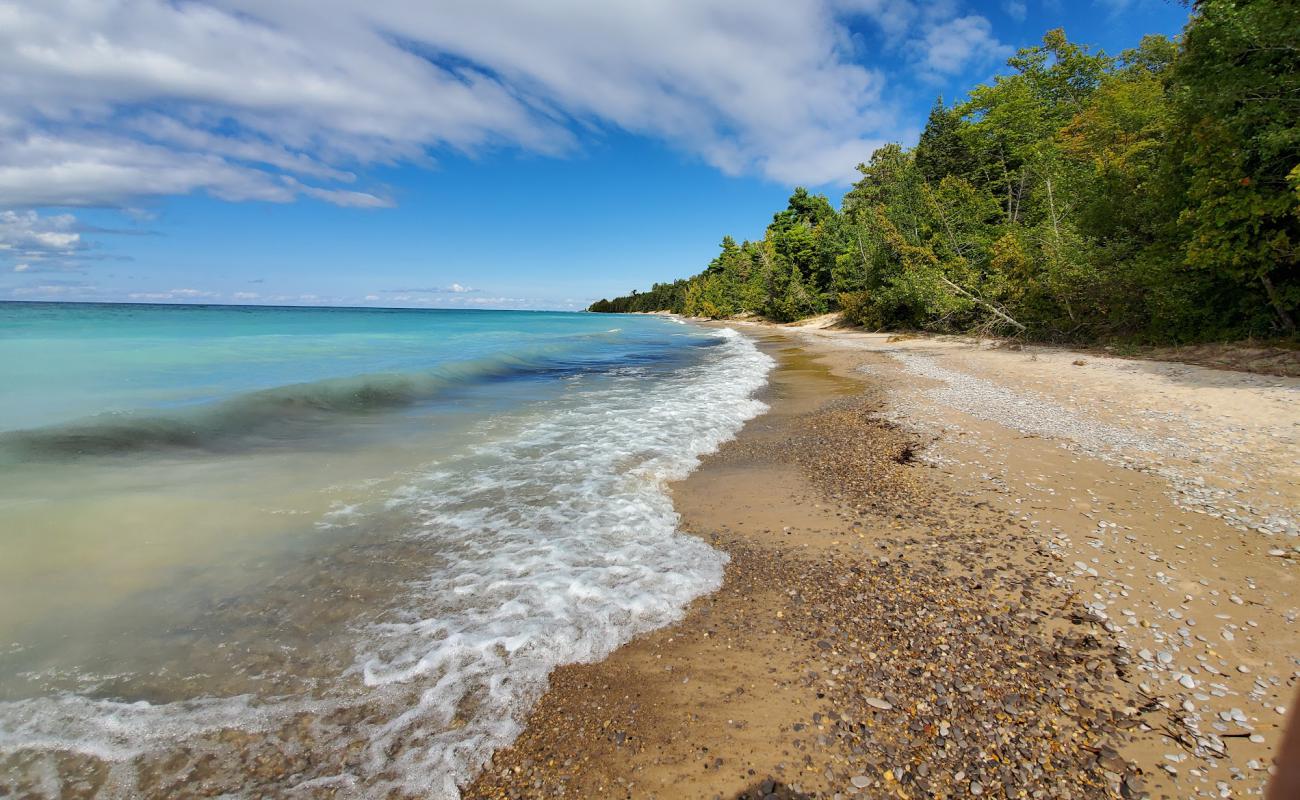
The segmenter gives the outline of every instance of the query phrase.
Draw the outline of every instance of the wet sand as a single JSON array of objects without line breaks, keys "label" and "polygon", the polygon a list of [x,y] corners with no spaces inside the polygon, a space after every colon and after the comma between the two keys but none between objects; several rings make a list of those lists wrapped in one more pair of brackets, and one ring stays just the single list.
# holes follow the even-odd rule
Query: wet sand
[{"label": "wet sand", "polygon": [[[900,343],[882,337],[755,326],[749,329],[780,362],[765,399],[772,407],[673,490],[683,527],[732,556],[723,589],[694,603],[681,624],[638,638],[601,663],[562,667],[514,747],[498,752],[466,797],[1134,797],[1247,796],[1260,794],[1296,680],[1296,540],[1285,527],[1296,504],[1296,472],[1279,437],[1298,430],[1272,402],[1297,386],[1253,386],[1246,375],[1204,403],[1264,402],[1271,420],[1234,439],[1236,471],[1216,468],[1212,479],[1178,485],[1195,454],[1166,455],[1160,467],[1102,451],[1098,432],[1132,429],[1114,417],[1138,408],[1122,365],[1096,375],[1096,402],[1063,402],[1074,359],[1051,353],[1054,376],[1033,353],[992,351],[974,343]],[[1191,419],[1166,388],[1167,418],[1142,421],[1177,429]],[[1058,401],[1072,427],[1048,425]],[[998,401],[1011,406],[1010,418],[998,418]],[[1251,486],[1232,476],[1252,472]]]}]

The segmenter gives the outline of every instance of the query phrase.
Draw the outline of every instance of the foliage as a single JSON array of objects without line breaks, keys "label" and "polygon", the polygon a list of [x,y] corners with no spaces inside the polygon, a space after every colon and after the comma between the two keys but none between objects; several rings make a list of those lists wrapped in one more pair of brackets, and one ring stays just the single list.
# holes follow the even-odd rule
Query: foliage
[{"label": "foliage", "polygon": [[998,331],[1051,340],[1177,342],[1229,337],[1293,335],[1300,299],[1300,52],[1292,33],[1300,28],[1300,6],[1281,0],[1199,0],[1181,41],[1151,35],[1116,58],[1071,42],[1060,29],[1047,32],[1040,46],[1023,49],[1008,61],[1009,70],[953,106],[936,101],[915,149],[889,143],[874,152],[837,211],[826,197],[797,188],[757,242],[723,239],[718,255],[695,277],[592,305],[592,311],[666,310],[711,318],[756,313],[782,322],[838,308],[848,320],[868,327]]},{"label": "foliage", "polygon": [[1186,238],[1186,263],[1206,284],[1224,324],[1258,331],[1270,322],[1294,333],[1296,308],[1300,305],[1300,225],[1295,194],[1287,178],[1300,163],[1300,48],[1295,31],[1300,30],[1300,6],[1293,2],[1205,0],[1196,4],[1196,22],[1187,29],[1183,50],[1172,71],[1170,95],[1174,115],[1171,194],[1185,201],[1177,220]]}]

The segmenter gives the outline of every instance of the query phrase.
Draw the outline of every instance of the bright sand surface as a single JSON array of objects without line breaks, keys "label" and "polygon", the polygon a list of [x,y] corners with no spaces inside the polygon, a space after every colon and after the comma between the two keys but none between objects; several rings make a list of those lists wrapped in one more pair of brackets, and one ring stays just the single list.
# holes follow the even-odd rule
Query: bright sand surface
[{"label": "bright sand surface", "polygon": [[1038,348],[1011,349],[964,339],[905,338],[818,328],[737,324],[779,361],[764,399],[772,407],[673,490],[683,527],[732,555],[722,590],[695,602],[683,623],[637,638],[601,663],[560,668],[516,745],[498,753],[465,796],[793,797],[1066,796],[1259,796],[1300,676],[1297,577],[1300,560],[1300,380]]}]

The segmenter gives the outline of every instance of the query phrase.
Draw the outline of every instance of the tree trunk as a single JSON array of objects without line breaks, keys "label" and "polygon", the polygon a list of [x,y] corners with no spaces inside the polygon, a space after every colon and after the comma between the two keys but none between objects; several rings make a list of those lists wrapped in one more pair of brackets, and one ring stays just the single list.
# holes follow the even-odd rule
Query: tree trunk
[{"label": "tree trunk", "polygon": [[1259,277],[1274,308],[1285,330],[1290,333],[1296,332],[1296,325],[1294,321],[1287,312],[1281,301],[1276,289],[1266,273],[1261,273]]},{"label": "tree trunk", "polygon": [[[1056,212],[1051,178],[1046,178],[1045,183],[1049,204],[1049,212],[1051,220],[1053,233],[1053,270],[1059,272],[1062,259],[1061,250],[1061,238],[1059,230],[1059,219]],[[1066,311],[1072,321],[1077,321],[1068,297],[1062,296],[1062,301]],[[1056,275],[1052,279],[1056,281]]]},{"label": "tree trunk", "polygon": [[1011,219],[1012,223],[1018,222],[1018,215],[1021,204],[1026,176],[1024,168],[1022,166],[1019,184],[1015,194],[1015,209]]},{"label": "tree trunk", "polygon": [[1000,145],[999,147],[1000,161],[1005,181],[1007,185],[1007,191],[1008,197],[1006,210],[1008,223],[1014,223],[1015,219],[1013,215],[1013,210],[1014,206],[1013,199],[1012,181],[1006,163],[1005,153]]}]

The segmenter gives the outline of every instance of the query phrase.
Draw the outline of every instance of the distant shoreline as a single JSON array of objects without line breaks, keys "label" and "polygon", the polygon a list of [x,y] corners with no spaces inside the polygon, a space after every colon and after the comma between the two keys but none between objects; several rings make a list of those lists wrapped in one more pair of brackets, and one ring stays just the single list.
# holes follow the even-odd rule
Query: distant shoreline
[{"label": "distant shoreline", "polygon": [[[1011,351],[964,341],[894,340],[884,335],[736,323],[780,361],[764,398],[772,407],[673,491],[683,527],[732,555],[723,589],[694,603],[683,623],[639,638],[600,664],[561,667],[515,747],[497,753],[466,797],[625,795],[639,797],[886,796],[917,791],[960,796],[1042,789],[1050,796],[1179,795],[1224,779],[1242,788],[1263,784],[1267,762],[1290,698],[1293,592],[1300,486],[1287,468],[1287,436],[1294,437],[1300,381],[1040,348]],[[1211,453],[1226,447],[1228,463],[1211,480],[1187,452],[1147,453],[1140,448],[1175,441]],[[1240,416],[1212,435],[1202,428],[1237,403]],[[1245,722],[1221,727],[1218,712],[1246,707]],[[1182,641],[1177,629],[1214,633],[1213,642]],[[1248,626],[1228,594],[1252,602]],[[1218,737],[1244,725],[1259,739]],[[1161,730],[1186,737],[1190,753],[1160,734]],[[1241,485],[1231,475],[1248,466],[1255,480]],[[1202,693],[1207,680],[1225,688],[1214,697]],[[1108,440],[1136,427],[1144,437]]]}]

